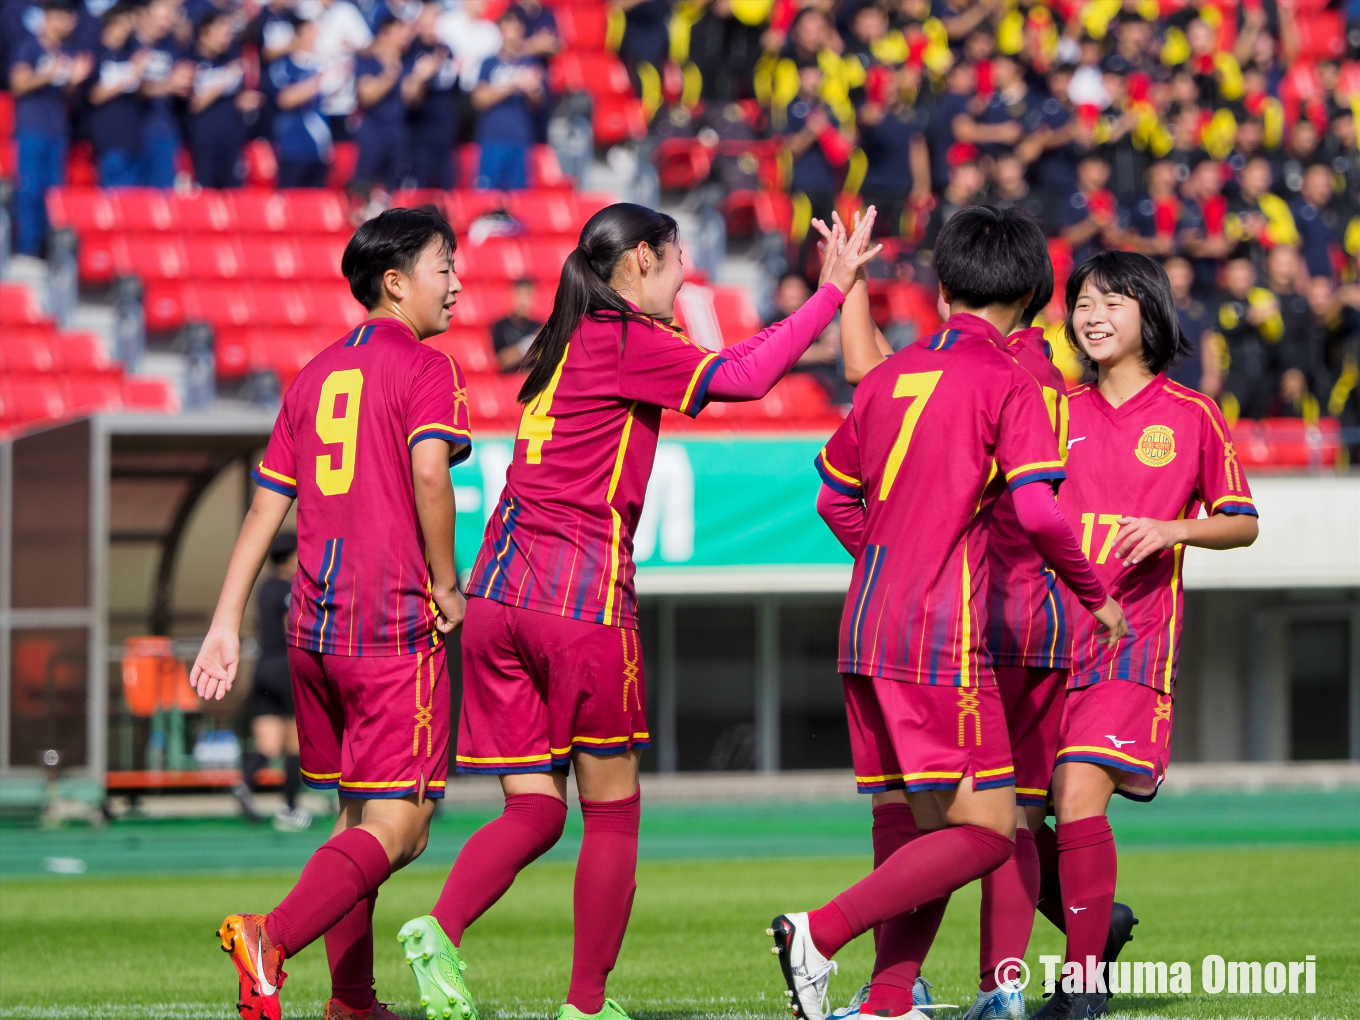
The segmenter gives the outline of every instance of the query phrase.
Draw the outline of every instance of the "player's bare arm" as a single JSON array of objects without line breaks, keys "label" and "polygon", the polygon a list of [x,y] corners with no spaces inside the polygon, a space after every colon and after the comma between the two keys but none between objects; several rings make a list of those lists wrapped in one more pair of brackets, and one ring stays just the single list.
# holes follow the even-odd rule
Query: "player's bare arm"
[{"label": "player's bare arm", "polygon": [[1259,534],[1257,517],[1246,514],[1225,514],[1219,513],[1206,518],[1164,521],[1146,517],[1119,517],[1119,542],[1114,555],[1132,566],[1156,552],[1173,548],[1177,545],[1186,545],[1215,550],[1224,550],[1251,546]]},{"label": "player's bare arm", "polygon": [[[867,284],[867,273],[862,267],[842,307],[841,332],[842,358],[846,380],[852,385],[857,385],[870,370],[891,356],[893,350],[871,318]],[[811,224],[824,238],[820,245],[823,252],[824,266],[830,265],[832,258],[843,245],[848,233],[838,214],[834,213],[831,227],[819,219],[814,219]],[[866,220],[871,231],[877,208],[870,206],[862,219],[857,213],[854,226],[857,230]]]},{"label": "player's bare arm", "polygon": [[445,440],[428,439],[415,445],[411,451],[411,464],[416,508],[420,523],[431,573],[431,593],[439,612],[435,627],[443,634],[450,633],[462,623],[466,606],[464,596],[458,591],[454,559],[454,540],[455,500],[449,469],[450,446]]},{"label": "player's bare arm", "polygon": [[292,498],[260,486],[256,491],[235,545],[211,625],[192,668],[189,682],[204,700],[221,700],[232,687],[239,664],[239,631],[250,592],[263,566],[270,544],[292,505]]}]

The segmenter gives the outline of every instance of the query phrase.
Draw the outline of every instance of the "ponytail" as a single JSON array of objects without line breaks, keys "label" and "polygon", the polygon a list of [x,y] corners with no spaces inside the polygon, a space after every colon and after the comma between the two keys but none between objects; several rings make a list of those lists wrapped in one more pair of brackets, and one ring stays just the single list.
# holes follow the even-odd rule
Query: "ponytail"
[{"label": "ponytail", "polygon": [[547,387],[572,337],[586,318],[596,321],[618,320],[622,325],[625,337],[628,321],[650,322],[652,318],[633,309],[609,284],[621,259],[644,241],[657,252],[678,239],[678,225],[672,217],[639,205],[619,202],[595,213],[583,228],[577,247],[569,255],[563,267],[550,316],[533,341],[523,361],[529,373],[518,395],[519,403],[527,404]]}]

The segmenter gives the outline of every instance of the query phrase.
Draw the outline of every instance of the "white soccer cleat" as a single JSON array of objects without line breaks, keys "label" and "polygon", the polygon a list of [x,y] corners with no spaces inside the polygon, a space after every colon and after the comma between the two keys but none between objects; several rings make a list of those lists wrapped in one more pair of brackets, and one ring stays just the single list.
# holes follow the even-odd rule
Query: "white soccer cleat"
[{"label": "white soccer cleat", "polygon": [[1008,980],[989,992],[979,991],[973,1004],[960,1020],[1025,1020],[1027,1012],[1023,991],[1017,983]]},{"label": "white soccer cleat", "polygon": [[827,991],[830,975],[837,970],[837,964],[823,956],[812,941],[807,913],[794,913],[777,916],[767,931],[776,941],[772,952],[779,957],[781,969],[786,983],[790,1009],[799,1020],[826,1020]]}]

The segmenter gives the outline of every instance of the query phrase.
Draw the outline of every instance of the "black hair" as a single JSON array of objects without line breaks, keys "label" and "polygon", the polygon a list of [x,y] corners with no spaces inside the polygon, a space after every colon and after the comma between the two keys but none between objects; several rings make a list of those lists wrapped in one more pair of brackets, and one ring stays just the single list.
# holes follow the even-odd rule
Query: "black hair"
[{"label": "black hair", "polygon": [[959,211],[948,220],[938,235],[934,251],[934,267],[940,283],[948,292],[950,301],[971,308],[981,309],[994,304],[1013,304],[1029,296],[1037,297],[1046,282],[1051,290],[1053,278],[1046,237],[1032,216],[1016,208],[1001,210],[991,206],[973,206]]},{"label": "black hair", "polygon": [[678,240],[678,223],[670,216],[637,204],[617,203],[596,212],[583,228],[576,248],[570,253],[562,269],[551,313],[523,359],[529,374],[519,392],[519,402],[527,404],[547,386],[572,337],[586,317],[598,322],[613,320],[621,322],[625,339],[628,321],[653,322],[652,318],[633,309],[609,284],[621,259],[644,241],[660,256],[662,249]]},{"label": "black hair", "polygon": [[533,279],[525,277],[514,280],[513,285],[514,288],[535,288],[536,284]]},{"label": "black hair", "polygon": [[1086,260],[1069,277],[1066,289],[1067,315],[1065,325],[1068,341],[1089,368],[1096,368],[1079,345],[1073,324],[1073,309],[1083,287],[1088,280],[1102,292],[1121,294],[1138,301],[1140,313],[1143,363],[1154,375],[1162,372],[1181,356],[1191,354],[1192,350],[1180,326],[1167,275],[1162,265],[1145,254],[1111,250],[1099,253]]},{"label": "black hair", "polygon": [[383,296],[383,274],[391,268],[407,274],[412,272],[421,254],[432,241],[438,240],[451,255],[458,248],[454,232],[445,218],[432,205],[419,208],[392,208],[367,221],[358,228],[348,243],[341,259],[341,271],[348,281],[352,295],[369,310],[376,308]]},{"label": "black hair", "polygon": [[210,28],[219,21],[231,19],[232,15],[230,12],[216,8],[210,8],[198,18],[194,25],[194,38],[198,39]]},{"label": "black hair", "polygon": [[296,533],[292,531],[281,531],[275,535],[269,548],[268,555],[270,562],[276,565],[281,564],[298,551],[298,541]]},{"label": "black hair", "polygon": [[1051,259],[1045,251],[1045,256],[1040,260],[1039,269],[1039,282],[1029,303],[1022,315],[1020,321],[1022,326],[1027,327],[1032,326],[1034,320],[1052,300],[1055,287],[1055,279]]}]

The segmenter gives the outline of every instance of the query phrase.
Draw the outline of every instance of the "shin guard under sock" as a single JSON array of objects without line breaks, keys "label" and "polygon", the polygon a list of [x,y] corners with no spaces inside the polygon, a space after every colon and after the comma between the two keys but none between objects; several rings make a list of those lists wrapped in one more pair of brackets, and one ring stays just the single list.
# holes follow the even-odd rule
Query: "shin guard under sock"
[{"label": "shin guard under sock", "polygon": [[391,866],[386,850],[372,833],[357,827],[339,833],[316,850],[305,866],[295,887],[266,919],[266,930],[272,942],[283,949],[285,956],[294,956],[338,922],[358,903],[374,893],[390,874]]},{"label": "shin guard under sock", "polygon": [[607,976],[615,965],[629,919],[636,886],[635,878],[640,820],[640,789],[627,799],[606,802],[580,800],[585,827],[574,886],[574,947],[572,976],[567,1002],[586,1015],[597,1013],[603,1007]]},{"label": "shin guard under sock", "polygon": [[1116,886],[1117,858],[1113,835],[1107,818],[1101,815],[1057,824],[1056,832],[1067,936],[1066,961],[1081,963],[1085,968],[1089,956],[1100,961],[1107,940]]},{"label": "shin guard under sock", "polygon": [[980,916],[980,989],[985,992],[993,991],[998,984],[995,973],[996,966],[1004,959],[1023,959],[1031,936],[1039,887],[1039,861],[1032,832],[1025,827],[1016,831],[1015,850],[1011,857],[1000,866],[982,878],[982,892]]},{"label": "shin guard under sock", "polygon": [[332,982],[332,995],[352,1010],[361,1011],[369,1009],[374,1003],[373,942],[372,918],[379,890],[374,890],[366,899],[359,902],[339,921],[325,933],[325,945]]}]

